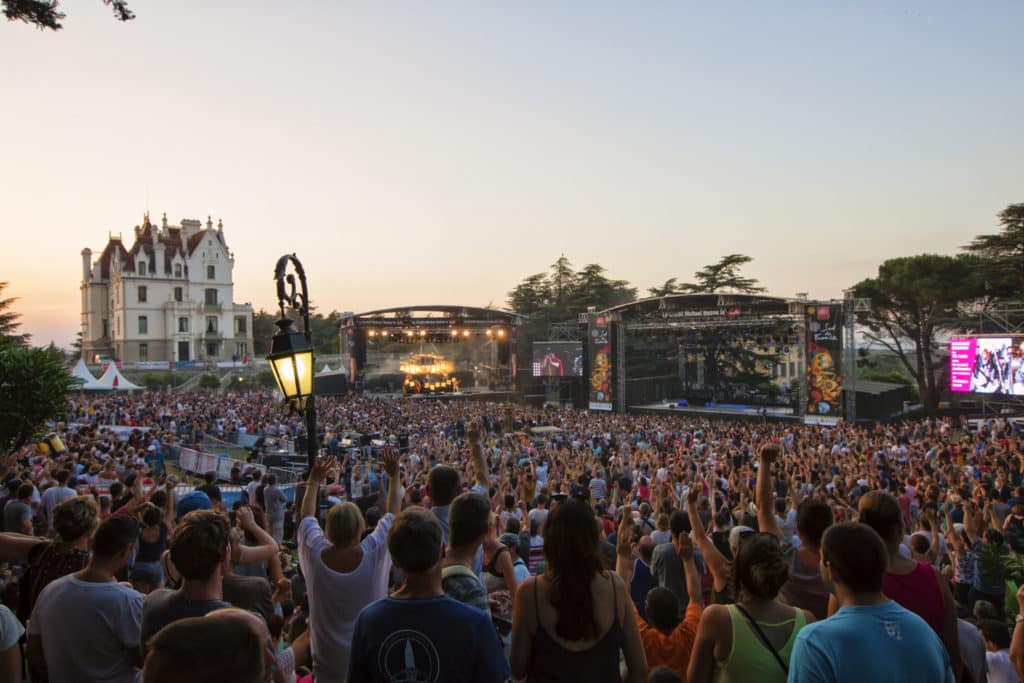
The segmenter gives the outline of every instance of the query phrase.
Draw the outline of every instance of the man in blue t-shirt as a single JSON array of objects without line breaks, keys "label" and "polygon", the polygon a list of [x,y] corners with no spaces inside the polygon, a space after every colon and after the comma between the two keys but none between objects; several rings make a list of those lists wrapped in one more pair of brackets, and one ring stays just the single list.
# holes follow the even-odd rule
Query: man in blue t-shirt
[{"label": "man in blue t-shirt", "polygon": [[844,523],[830,526],[821,541],[822,575],[839,601],[840,608],[831,618],[805,626],[798,634],[790,660],[788,683],[915,683],[921,681],[940,683],[954,683],[954,676],[946,648],[934,631],[923,619],[883,595],[883,579],[888,560],[887,550],[880,536],[870,526],[854,523]]},{"label": "man in blue t-shirt", "polygon": [[445,595],[442,586],[441,526],[435,516],[422,508],[413,506],[405,510],[392,522],[387,541],[393,564],[402,571],[404,581],[390,596],[371,604],[361,612],[355,623],[347,680],[386,683],[393,681],[500,683],[510,678],[509,668],[489,614],[460,603]]}]

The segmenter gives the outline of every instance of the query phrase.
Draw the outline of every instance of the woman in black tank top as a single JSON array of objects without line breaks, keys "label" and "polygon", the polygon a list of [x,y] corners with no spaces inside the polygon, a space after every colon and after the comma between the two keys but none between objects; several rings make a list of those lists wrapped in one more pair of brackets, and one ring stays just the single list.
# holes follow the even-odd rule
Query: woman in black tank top
[{"label": "woman in black tank top", "polygon": [[[570,498],[553,509],[546,522],[545,553],[548,562],[545,574],[528,579],[521,585],[515,608],[511,654],[511,668],[514,679],[526,678],[531,683],[556,683],[564,681],[595,683],[620,683],[619,652],[624,652],[628,670],[626,681],[640,683],[646,679],[646,662],[637,624],[630,611],[628,593],[619,576],[601,570],[596,516],[586,502]],[[565,646],[591,644],[578,649]]]}]

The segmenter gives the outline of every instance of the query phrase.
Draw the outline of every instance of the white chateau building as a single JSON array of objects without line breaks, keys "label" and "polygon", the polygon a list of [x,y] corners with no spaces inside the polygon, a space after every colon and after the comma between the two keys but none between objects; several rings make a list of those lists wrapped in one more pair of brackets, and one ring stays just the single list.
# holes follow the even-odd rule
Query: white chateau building
[{"label": "white chateau building", "polygon": [[146,214],[142,225],[134,228],[134,243],[127,248],[119,236],[110,235],[106,246],[94,262],[90,248],[82,250],[82,353],[87,362],[95,362],[97,356],[128,362],[172,361],[176,362],[241,360],[252,354],[252,305],[233,303],[233,254],[226,245],[221,221],[215,229],[209,217],[205,229],[199,220],[182,219],[180,226],[168,226],[165,213],[160,227],[153,225]]}]

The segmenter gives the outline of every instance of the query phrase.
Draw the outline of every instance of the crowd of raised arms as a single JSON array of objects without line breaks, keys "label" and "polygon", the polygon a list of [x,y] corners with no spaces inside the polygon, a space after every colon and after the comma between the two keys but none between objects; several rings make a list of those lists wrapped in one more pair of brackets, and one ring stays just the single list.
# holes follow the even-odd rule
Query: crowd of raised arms
[{"label": "crowd of raised arms", "polygon": [[974,422],[931,419],[865,426],[714,420],[682,415],[627,415],[477,402],[356,397],[319,401],[321,457],[293,486],[240,462],[225,482],[212,473],[194,481],[172,464],[178,447],[200,448],[205,435],[230,441],[237,433],[305,441],[303,421],[267,394],[73,397],[55,436],[1,456],[0,681],[195,683],[276,681],[359,682],[713,682],[1019,681],[1024,668],[1024,627],[1019,624],[1024,592],[1013,583],[1024,571],[1024,453],[1016,425],[1002,419]]}]

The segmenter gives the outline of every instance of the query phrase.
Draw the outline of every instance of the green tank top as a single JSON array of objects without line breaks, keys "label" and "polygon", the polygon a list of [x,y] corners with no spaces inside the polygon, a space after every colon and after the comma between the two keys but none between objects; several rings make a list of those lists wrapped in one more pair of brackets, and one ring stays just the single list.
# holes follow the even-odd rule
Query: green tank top
[{"label": "green tank top", "polygon": [[[729,656],[724,662],[716,663],[715,683],[746,683],[752,681],[760,683],[786,683],[787,675],[775,657],[747,620],[734,605],[730,604],[728,608],[732,627],[732,645]],[[786,644],[779,650],[780,657],[788,665],[797,634],[802,627],[806,625],[806,618],[802,609],[795,608],[793,618],[777,623],[758,622],[762,629],[794,624]]]}]

